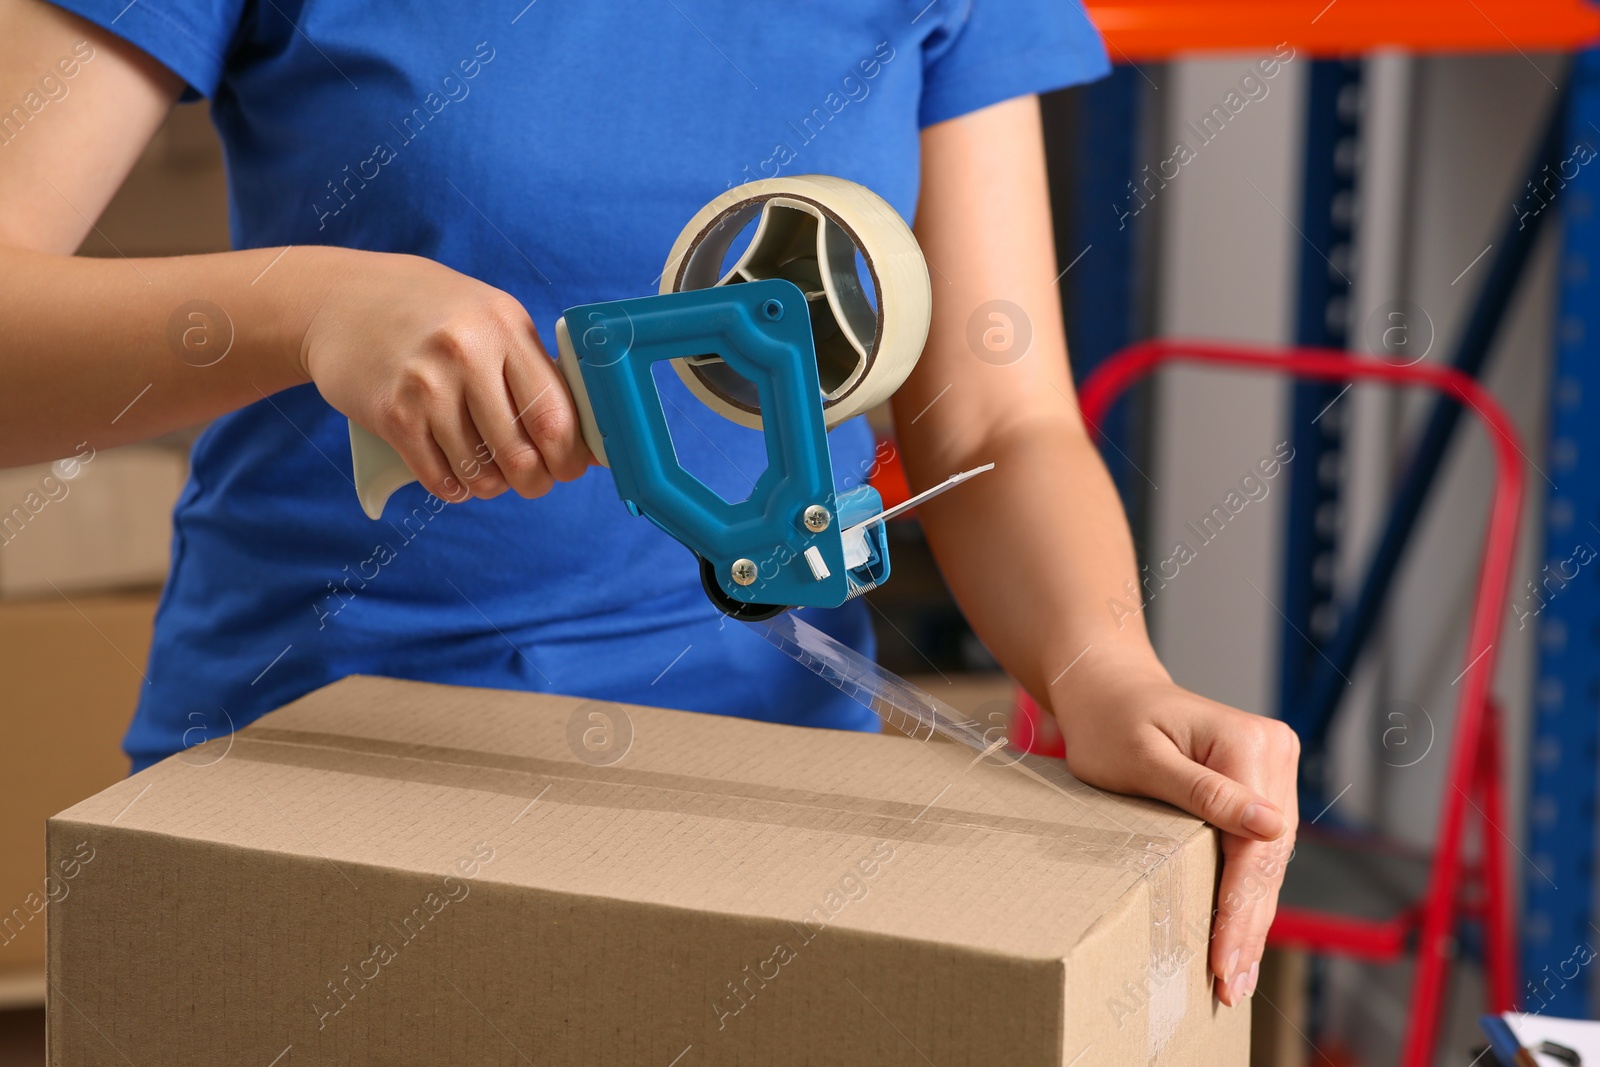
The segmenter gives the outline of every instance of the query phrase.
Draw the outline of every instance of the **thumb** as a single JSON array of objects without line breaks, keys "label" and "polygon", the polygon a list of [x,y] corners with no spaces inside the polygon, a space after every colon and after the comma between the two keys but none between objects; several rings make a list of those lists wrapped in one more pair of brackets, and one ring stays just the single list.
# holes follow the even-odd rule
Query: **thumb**
[{"label": "thumb", "polygon": [[1157,758],[1153,776],[1140,788],[1142,792],[1180,808],[1233,835],[1261,841],[1271,841],[1281,836],[1287,828],[1287,820],[1278,807],[1250,788],[1220,773],[1193,761],[1174,748]]}]

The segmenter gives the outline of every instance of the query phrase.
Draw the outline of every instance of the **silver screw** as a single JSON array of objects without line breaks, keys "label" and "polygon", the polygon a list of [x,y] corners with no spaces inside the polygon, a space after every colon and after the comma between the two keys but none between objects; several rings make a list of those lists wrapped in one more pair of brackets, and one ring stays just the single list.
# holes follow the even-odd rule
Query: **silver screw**
[{"label": "silver screw", "polygon": [[741,586],[748,586],[754,583],[757,577],[757,565],[751,560],[744,557],[735,561],[731,567],[731,575],[734,582]]},{"label": "silver screw", "polygon": [[831,520],[831,516],[828,510],[823,506],[814,504],[806,508],[803,517],[805,526],[814,533],[820,533],[827,529]]}]

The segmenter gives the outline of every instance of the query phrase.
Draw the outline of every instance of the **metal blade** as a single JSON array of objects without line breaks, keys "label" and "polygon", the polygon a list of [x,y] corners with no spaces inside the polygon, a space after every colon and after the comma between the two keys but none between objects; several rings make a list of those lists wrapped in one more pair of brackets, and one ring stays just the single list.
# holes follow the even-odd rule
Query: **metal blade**
[{"label": "metal blade", "polygon": [[947,491],[977,475],[994,469],[995,464],[991,462],[982,466],[955,474],[944,481],[910,498],[867,519],[854,524],[843,532],[846,537],[875,523],[884,522],[922,503]]}]

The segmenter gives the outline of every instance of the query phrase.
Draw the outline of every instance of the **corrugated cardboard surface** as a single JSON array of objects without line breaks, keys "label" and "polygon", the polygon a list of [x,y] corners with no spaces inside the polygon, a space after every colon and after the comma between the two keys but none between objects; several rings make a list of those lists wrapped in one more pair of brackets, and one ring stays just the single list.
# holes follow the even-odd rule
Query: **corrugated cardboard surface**
[{"label": "corrugated cardboard surface", "polygon": [[[1215,1006],[1203,968],[1216,856],[1213,832],[1167,808],[1079,789],[1067,795],[952,746],[542,696],[357,678],[323,689],[242,731],[227,749],[174,757],[51,820],[51,857],[84,864],[74,894],[50,912],[52,1064],[352,1063],[357,1064],[959,1064],[1244,1065],[1249,1014]],[[580,742],[596,709],[632,741],[621,759],[602,767]]]},{"label": "corrugated cardboard surface", "polygon": [[77,597],[0,605],[0,705],[5,740],[0,745],[0,995],[31,977],[42,1001],[47,901],[69,894],[74,884],[45,869],[45,821],[51,814],[127,777],[128,763],[119,746],[135,705],[150,640],[156,595]]}]

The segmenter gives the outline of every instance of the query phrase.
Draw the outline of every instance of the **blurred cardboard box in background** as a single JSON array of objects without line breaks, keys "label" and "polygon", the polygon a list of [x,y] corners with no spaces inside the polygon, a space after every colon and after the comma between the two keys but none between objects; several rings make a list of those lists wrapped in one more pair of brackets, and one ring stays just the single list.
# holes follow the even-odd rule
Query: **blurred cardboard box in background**
[{"label": "blurred cardboard box in background", "polygon": [[0,681],[5,741],[0,746],[0,1006],[42,1002],[45,913],[64,885],[45,865],[43,828],[49,815],[127,776],[128,764],[120,744],[138,698],[160,588],[169,569],[173,507],[187,476],[186,454],[172,447],[153,444],[98,451],[89,448],[58,462],[0,470]]},{"label": "blurred cardboard box in background", "polygon": [[[71,886],[45,866],[44,831],[48,816],[126,777],[129,768],[120,746],[142,683],[159,589],[169,567],[171,510],[185,480],[191,429],[151,443],[97,451],[93,459],[0,470],[0,721],[6,733],[0,748],[0,1006],[44,1003],[45,926],[49,900]],[[79,249],[80,254],[109,257],[193,254],[229,248],[225,174],[220,147],[204,105],[175,108]]]},{"label": "blurred cardboard box in background", "polygon": [[221,148],[206,107],[185,105],[174,108],[79,249],[79,254],[104,257],[183,255],[227,250],[230,246],[225,169]]},{"label": "blurred cardboard box in background", "polygon": [[47,464],[0,470],[0,600],[159,585],[165,580],[170,556],[172,510],[188,474],[184,455],[159,446],[132,446],[97,452],[87,447],[74,457]]},{"label": "blurred cardboard box in background", "polygon": [[119,747],[141,687],[157,596],[153,591],[131,595],[86,595],[19,603],[0,603],[0,696],[5,737],[0,747],[0,972],[0,1005],[43,1001],[47,901],[60,897],[65,884],[47,877],[44,848],[46,819],[57,811],[127,777],[128,764]]}]

